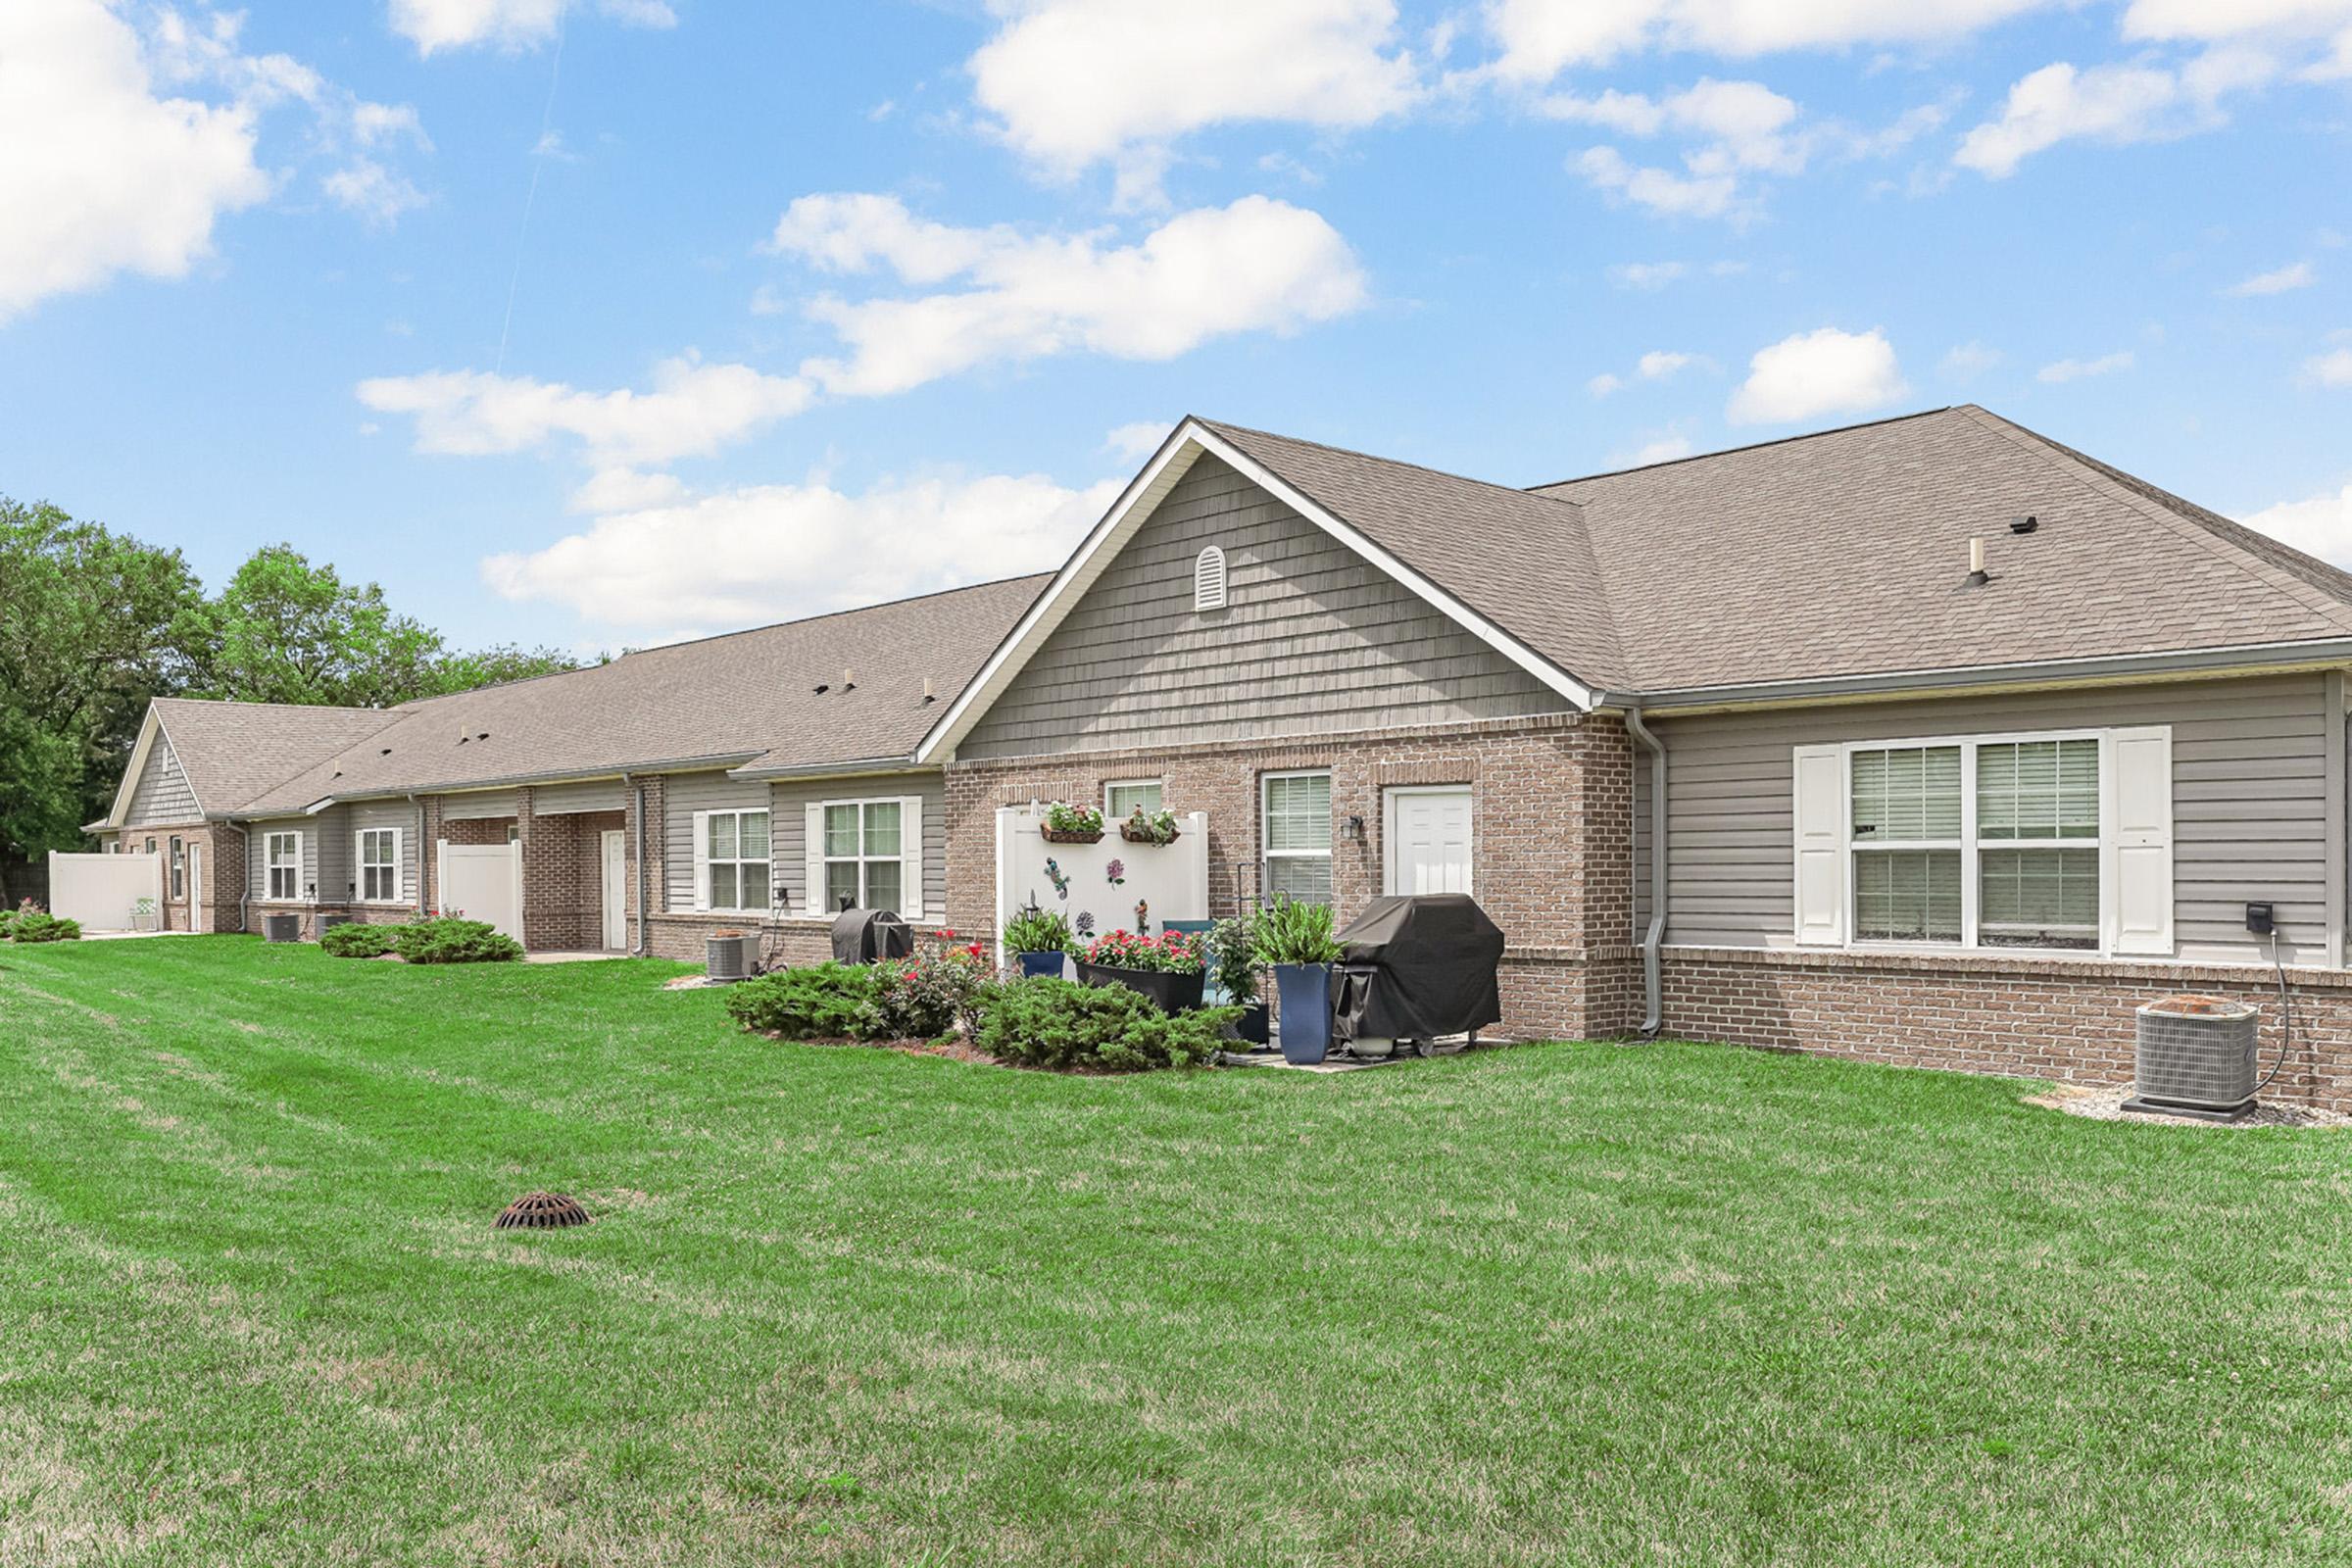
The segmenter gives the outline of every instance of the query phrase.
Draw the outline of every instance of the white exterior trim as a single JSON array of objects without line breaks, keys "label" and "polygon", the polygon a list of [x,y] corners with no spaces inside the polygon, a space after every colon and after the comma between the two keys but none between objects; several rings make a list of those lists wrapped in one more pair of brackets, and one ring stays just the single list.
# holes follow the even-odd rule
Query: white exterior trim
[{"label": "white exterior trim", "polygon": [[917,747],[911,760],[919,764],[941,760],[974,726],[1200,456],[1212,455],[1398,582],[1583,711],[1592,710],[1599,694],[1537,654],[1410,566],[1330,513],[1194,418],[1185,419],[1139,473]]},{"label": "white exterior trim", "polygon": [[197,819],[205,818],[206,812],[194,783],[170,737],[158,708],[151,702],[104,825],[109,830],[128,826],[128,809],[156,736],[161,735],[175,760],[179,775],[196,807]]},{"label": "white exterior trim", "polygon": [[[405,871],[406,833],[404,827],[378,825],[356,828],[353,834],[354,904],[370,906],[387,906],[404,905],[408,902]],[[364,856],[365,841],[368,834],[390,833],[393,840],[391,867],[392,892],[389,896],[370,899],[366,894],[368,863]]]}]

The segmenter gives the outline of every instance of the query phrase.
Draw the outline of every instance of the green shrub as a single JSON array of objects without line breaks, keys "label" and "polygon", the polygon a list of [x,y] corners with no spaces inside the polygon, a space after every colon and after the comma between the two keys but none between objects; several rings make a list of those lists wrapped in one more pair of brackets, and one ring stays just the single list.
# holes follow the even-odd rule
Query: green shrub
[{"label": "green shrub", "polygon": [[1125,1071],[1207,1066],[1217,1058],[1226,1025],[1241,1016],[1238,1007],[1203,1008],[1169,1016],[1142,996],[1121,987],[1091,987],[1054,978],[1032,978],[994,985],[981,1001],[975,1044],[1000,1059],[1025,1065],[1071,1070]]},{"label": "green shrub", "polygon": [[868,1017],[869,1039],[935,1039],[950,1032],[960,1019],[970,1024],[977,996],[988,978],[984,950],[979,943],[957,944],[954,930],[938,932],[933,951],[912,957],[877,962],[875,990]]},{"label": "green shrub", "polygon": [[319,937],[319,946],[327,955],[340,957],[374,957],[393,951],[398,927],[357,923],[346,923],[327,928]]},{"label": "green shrub", "polygon": [[62,919],[36,909],[20,911],[11,922],[8,935],[19,944],[32,944],[78,940],[82,934],[77,922],[71,919]]},{"label": "green shrub", "polygon": [[1259,910],[1254,919],[1257,961],[1264,967],[1337,962],[1343,951],[1334,939],[1334,911],[1329,905],[1298,903],[1285,896]]},{"label": "green shrub", "polygon": [[432,916],[393,928],[392,947],[410,963],[457,963],[517,960],[524,955],[521,946],[487,923],[451,916]]},{"label": "green shrub", "polygon": [[731,987],[725,1000],[726,1010],[747,1029],[796,1039],[872,1039],[878,1027],[876,1003],[883,983],[879,967],[826,963],[774,971]]}]

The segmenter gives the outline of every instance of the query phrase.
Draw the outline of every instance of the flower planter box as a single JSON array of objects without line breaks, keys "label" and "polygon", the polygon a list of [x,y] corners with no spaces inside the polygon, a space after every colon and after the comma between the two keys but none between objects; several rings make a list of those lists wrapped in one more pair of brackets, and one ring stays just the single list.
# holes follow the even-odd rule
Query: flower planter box
[{"label": "flower planter box", "polygon": [[1204,974],[1129,969],[1091,964],[1082,961],[1077,964],[1077,977],[1081,984],[1121,986],[1147,998],[1169,1014],[1201,1006]]},{"label": "flower planter box", "polygon": [[1120,830],[1120,837],[1127,842],[1152,847],[1163,847],[1173,843],[1182,836],[1180,831],[1170,833],[1165,839],[1156,837],[1148,832],[1136,832],[1128,824],[1122,823]]},{"label": "flower planter box", "polygon": [[1085,831],[1069,830],[1041,827],[1040,831],[1043,838],[1051,843],[1091,845],[1099,842],[1105,836],[1102,830]]}]

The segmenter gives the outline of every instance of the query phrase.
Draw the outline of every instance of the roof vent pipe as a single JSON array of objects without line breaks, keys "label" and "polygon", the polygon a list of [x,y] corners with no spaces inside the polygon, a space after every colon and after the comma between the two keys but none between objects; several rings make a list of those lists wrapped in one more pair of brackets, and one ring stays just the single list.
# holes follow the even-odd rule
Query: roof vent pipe
[{"label": "roof vent pipe", "polygon": [[854,668],[845,665],[842,674],[841,687],[845,692],[855,688],[855,677]]},{"label": "roof vent pipe", "polygon": [[1969,542],[1969,567],[1968,582],[1972,585],[1981,586],[1990,581],[1985,565],[1985,554],[1984,543],[1982,537],[1972,537]]},{"label": "roof vent pipe", "polygon": [[921,701],[925,704],[933,703],[936,699],[934,683],[931,677],[925,675],[921,684]]}]

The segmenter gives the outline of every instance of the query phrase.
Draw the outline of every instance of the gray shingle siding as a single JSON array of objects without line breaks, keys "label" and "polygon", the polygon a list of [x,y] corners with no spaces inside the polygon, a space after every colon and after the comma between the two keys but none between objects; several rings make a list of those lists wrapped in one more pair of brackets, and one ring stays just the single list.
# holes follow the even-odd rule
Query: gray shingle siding
[{"label": "gray shingle siding", "polygon": [[806,808],[808,803],[914,796],[922,801],[922,921],[938,921],[946,906],[946,813],[944,776],[937,773],[785,783],[774,786],[774,845],[778,885],[789,890],[794,910],[808,907],[806,854]]},{"label": "gray shingle siding", "polygon": [[[695,904],[695,872],[694,812],[717,809],[757,809],[769,806],[770,787],[764,782],[731,779],[723,771],[670,775],[663,784],[666,907],[671,910],[691,910]],[[791,884],[797,892],[797,874]]]},{"label": "gray shingle siding", "polygon": [[352,868],[348,879],[357,879],[357,835],[365,829],[387,828],[400,830],[401,903],[414,905],[420,884],[418,879],[419,828],[417,809],[405,800],[354,803],[348,810],[345,854]]},{"label": "gray shingle siding", "polygon": [[[1562,710],[1565,701],[1374,566],[1214,458],[1203,456],[1161,504],[958,748],[961,757],[1001,757],[1467,720]],[[1193,570],[1200,550],[1213,543],[1225,551],[1230,608],[1200,614],[1192,609]]]},{"label": "gray shingle siding", "polygon": [[168,737],[159,734],[149,752],[129,804],[125,826],[184,823],[199,820],[202,813],[197,800]]},{"label": "gray shingle siding", "polygon": [[[2177,956],[2191,961],[2267,959],[2270,950],[2244,932],[2243,904],[2251,899],[2275,902],[2287,962],[2326,963],[2328,877],[2326,678],[2302,675],[1652,720],[1669,750],[1670,919],[1666,940],[1682,946],[1792,947],[1793,875],[1791,749],[1797,745],[2024,730],[2168,724],[2173,728],[2174,899]],[[1637,934],[1647,923],[1647,818],[1646,769],[1637,770]]]}]

